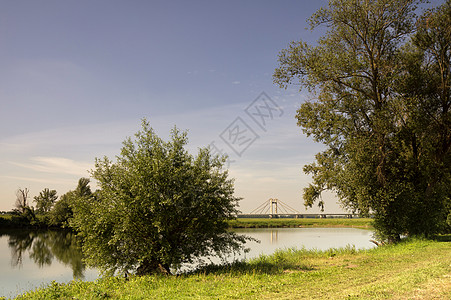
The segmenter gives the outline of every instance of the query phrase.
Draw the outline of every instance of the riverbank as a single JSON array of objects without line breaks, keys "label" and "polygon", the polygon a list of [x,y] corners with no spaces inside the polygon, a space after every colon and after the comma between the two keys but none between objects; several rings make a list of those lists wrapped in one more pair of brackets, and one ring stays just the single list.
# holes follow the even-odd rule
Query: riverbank
[{"label": "riverbank", "polygon": [[43,229],[54,229],[63,228],[60,226],[50,225],[47,219],[43,216],[37,216],[31,221],[25,217],[21,216],[13,215],[9,214],[0,215],[0,229],[28,229],[32,230]]},{"label": "riverbank", "polygon": [[316,218],[245,218],[240,218],[229,221],[229,226],[232,228],[274,228],[297,227],[328,227],[332,228],[337,227],[345,227],[356,228],[371,229],[373,220],[369,218],[326,218],[324,219]]},{"label": "riverbank", "polygon": [[100,279],[95,282],[74,281],[68,284],[52,284],[46,288],[24,294],[15,299],[189,299],[193,298],[200,299],[300,299],[304,298],[313,299],[406,299],[410,298],[429,299],[449,299],[451,295],[451,240],[449,236],[440,240],[412,240],[389,246],[357,251],[351,248],[322,251],[292,250],[280,251],[270,256],[263,256],[248,262],[229,265],[208,267],[194,273],[180,276],[154,276],[132,277],[128,279],[114,277]]},{"label": "riverbank", "polygon": [[[368,218],[298,218],[238,218],[234,220],[228,221],[230,228],[276,228],[299,227],[328,227],[332,228],[337,227],[345,227],[371,229],[372,227],[372,219]],[[25,218],[9,215],[0,215],[0,228],[7,228],[12,229],[16,228],[43,229],[50,229],[61,228],[58,226],[51,226],[45,218],[39,215],[32,223]]]}]

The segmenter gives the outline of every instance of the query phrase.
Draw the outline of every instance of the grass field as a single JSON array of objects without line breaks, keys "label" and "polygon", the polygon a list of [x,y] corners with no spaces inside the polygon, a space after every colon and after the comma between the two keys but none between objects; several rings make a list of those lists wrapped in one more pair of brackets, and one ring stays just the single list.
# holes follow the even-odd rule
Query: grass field
[{"label": "grass field", "polygon": [[316,218],[277,218],[273,219],[265,218],[240,218],[235,220],[229,221],[230,226],[234,228],[264,228],[287,227],[343,227],[366,228],[371,228],[372,219],[366,218],[355,218],[351,219],[339,218],[328,218],[324,219]]},{"label": "grass field", "polygon": [[132,277],[128,280],[116,277],[99,279],[95,282],[74,281],[68,284],[60,284],[54,283],[47,287],[20,296],[16,299],[451,299],[451,240],[448,236],[441,241],[421,240],[404,241],[397,245],[380,247],[374,249],[357,251],[351,248],[343,249],[332,249],[325,251],[289,250],[277,252],[270,256],[264,256],[245,263],[237,263],[226,266],[211,266],[192,274],[177,276],[154,276]]}]

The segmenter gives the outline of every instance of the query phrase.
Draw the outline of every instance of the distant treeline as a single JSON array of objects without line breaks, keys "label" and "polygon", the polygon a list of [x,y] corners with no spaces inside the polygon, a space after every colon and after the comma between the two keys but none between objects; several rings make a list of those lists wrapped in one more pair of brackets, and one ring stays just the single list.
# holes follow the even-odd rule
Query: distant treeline
[{"label": "distant treeline", "polygon": [[92,193],[89,184],[90,180],[87,178],[80,178],[76,189],[68,192],[58,197],[56,190],[51,190],[48,188],[43,189],[38,196],[34,197],[35,206],[30,205],[29,196],[29,191],[27,188],[23,189],[19,189],[16,193],[17,198],[13,210],[8,212],[4,211],[0,212],[0,228],[71,228],[70,221],[73,216],[73,205],[79,199],[85,197],[95,197],[95,193]]}]

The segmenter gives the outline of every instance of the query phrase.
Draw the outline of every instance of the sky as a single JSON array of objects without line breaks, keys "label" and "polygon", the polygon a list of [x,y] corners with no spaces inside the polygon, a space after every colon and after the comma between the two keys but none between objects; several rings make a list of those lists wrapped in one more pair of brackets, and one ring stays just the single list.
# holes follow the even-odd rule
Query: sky
[{"label": "sky", "polygon": [[[314,161],[314,155],[324,148],[305,136],[296,124],[296,108],[312,96],[296,87],[281,89],[271,81],[279,53],[291,41],[303,40],[314,44],[321,32],[307,30],[306,19],[328,2],[324,0],[308,1],[117,1],[113,0],[83,1],[0,1],[0,211],[8,211],[13,208],[18,188],[29,188],[29,202],[45,188],[55,189],[61,195],[75,188],[80,177],[88,177],[96,158],[118,156],[123,140],[140,130],[141,118],[146,118],[159,136],[167,140],[173,126],[188,131],[189,151],[195,154],[198,148],[210,145],[217,152],[229,155],[228,167],[231,177],[235,179],[235,195],[241,197],[240,210],[247,214],[270,198],[277,198],[300,212],[315,213],[318,209],[305,210],[302,200],[302,190],[312,179],[301,171],[303,165]],[[327,213],[342,212],[331,193],[324,195]]]}]

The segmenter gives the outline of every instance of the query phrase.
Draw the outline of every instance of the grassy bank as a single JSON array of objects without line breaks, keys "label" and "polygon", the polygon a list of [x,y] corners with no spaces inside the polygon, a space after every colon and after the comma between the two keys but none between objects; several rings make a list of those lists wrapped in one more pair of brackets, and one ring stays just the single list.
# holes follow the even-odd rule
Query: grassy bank
[{"label": "grassy bank", "polygon": [[48,222],[44,216],[38,215],[31,221],[25,217],[21,216],[13,215],[9,214],[0,215],[0,228],[3,229],[42,229],[57,228],[60,226],[51,226]]},{"label": "grassy bank", "polygon": [[338,218],[328,218],[324,219],[316,218],[297,218],[299,219],[281,218],[270,219],[262,218],[240,218],[235,220],[229,221],[230,227],[235,228],[260,228],[293,227],[343,227],[366,228],[372,228],[372,219],[366,218],[356,218],[352,219]]},{"label": "grassy bank", "polygon": [[418,240],[403,242],[397,245],[380,247],[372,250],[356,251],[353,248],[323,251],[289,250],[278,252],[270,256],[264,256],[246,263],[238,263],[227,266],[206,268],[193,274],[172,277],[156,276],[133,277],[128,280],[121,278],[106,278],[93,282],[78,281],[67,284],[52,284],[46,288],[25,294],[16,299],[236,299],[403,299],[451,299],[451,241]]}]

